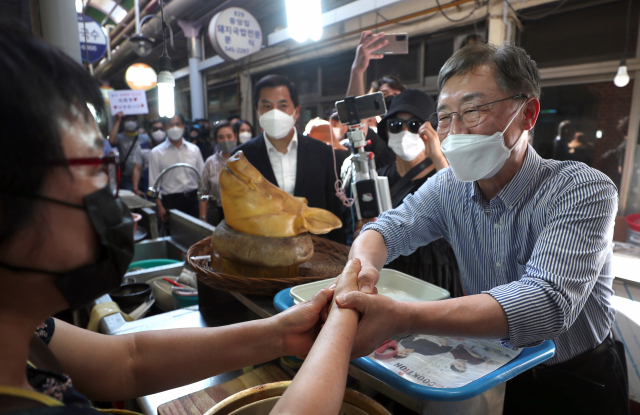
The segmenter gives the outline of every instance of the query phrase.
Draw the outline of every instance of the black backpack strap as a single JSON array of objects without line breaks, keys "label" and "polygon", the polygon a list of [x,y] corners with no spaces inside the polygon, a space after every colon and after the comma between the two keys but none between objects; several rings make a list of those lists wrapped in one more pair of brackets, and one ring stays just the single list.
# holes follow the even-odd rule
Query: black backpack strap
[{"label": "black backpack strap", "polygon": [[390,190],[390,193],[392,200],[395,195],[419,174],[427,168],[430,167],[433,163],[431,159],[427,157],[427,158],[407,172]]}]

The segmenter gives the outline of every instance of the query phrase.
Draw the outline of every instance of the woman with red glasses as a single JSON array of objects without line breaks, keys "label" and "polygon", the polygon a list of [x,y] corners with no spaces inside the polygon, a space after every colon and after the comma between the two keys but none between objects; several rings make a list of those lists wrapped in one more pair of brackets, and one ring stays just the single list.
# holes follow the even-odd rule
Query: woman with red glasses
[{"label": "woman with red glasses", "polygon": [[0,71],[8,81],[0,83],[0,97],[11,97],[0,102],[0,279],[0,412],[40,414],[100,414],[90,407],[89,399],[104,402],[126,400],[170,389],[236,369],[271,360],[284,355],[307,355],[319,330],[319,317],[323,307],[328,307],[333,291],[324,289],[311,300],[271,318],[222,327],[155,331],[118,336],[100,335],[50,317],[66,309],[79,309],[92,300],[117,288],[133,256],[133,220],[124,203],[116,197],[118,189],[118,168],[113,159],[103,157],[101,136],[88,105],[98,114],[104,114],[104,104],[97,83],[86,70],[60,51],[31,36],[20,28],[0,21]]}]

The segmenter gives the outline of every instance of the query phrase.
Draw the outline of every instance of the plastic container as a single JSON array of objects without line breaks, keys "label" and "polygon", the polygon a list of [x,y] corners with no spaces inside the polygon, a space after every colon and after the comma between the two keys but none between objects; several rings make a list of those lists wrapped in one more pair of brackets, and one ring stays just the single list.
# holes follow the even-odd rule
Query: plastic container
[{"label": "plastic container", "polygon": [[169,259],[147,259],[149,260],[144,260],[132,262],[128,267],[128,271],[134,268],[141,268],[146,269],[161,266],[174,264],[182,262],[177,260]]},{"label": "plastic container", "polygon": [[[165,276],[160,276],[151,279],[146,282],[151,285],[153,297],[156,301],[156,304],[162,311],[167,312],[175,310],[179,308],[177,299],[173,297],[172,292],[171,284],[163,279]],[[178,277],[174,276],[166,276],[166,278],[176,281]]]},{"label": "plastic container", "polygon": [[173,297],[177,300],[178,304],[178,308],[183,308],[198,305],[198,295],[187,295],[177,294],[176,292],[172,292]]},{"label": "plastic container", "polygon": [[[533,367],[553,357],[555,353],[555,346],[552,340],[546,340],[541,345],[524,349],[517,357],[505,365],[487,375],[464,386],[456,388],[436,388],[425,386],[409,381],[402,376],[383,367],[368,357],[364,357],[353,360],[352,364],[395,389],[421,400],[444,401],[460,401],[470,399],[483,393]],[[294,301],[290,294],[291,287],[277,293],[273,301],[274,307],[279,311],[283,311],[293,306]]]},{"label": "plastic container", "polygon": [[626,216],[625,220],[628,226],[628,230],[626,242],[633,244],[640,247],[640,213],[635,213]]},{"label": "plastic container", "polygon": [[[450,294],[447,290],[398,271],[390,269],[382,269],[380,272],[380,277],[379,281],[376,285],[379,294],[387,296],[400,301],[405,301],[416,302],[440,300],[449,298]],[[330,284],[334,278],[297,286],[292,288],[290,292],[295,304],[308,300],[316,293]]]}]

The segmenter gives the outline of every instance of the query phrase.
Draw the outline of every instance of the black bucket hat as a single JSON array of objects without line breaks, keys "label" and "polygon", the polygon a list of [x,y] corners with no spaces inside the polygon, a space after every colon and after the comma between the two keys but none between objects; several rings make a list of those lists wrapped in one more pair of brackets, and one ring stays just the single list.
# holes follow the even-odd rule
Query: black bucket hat
[{"label": "black bucket hat", "polygon": [[435,102],[429,95],[422,91],[415,89],[408,89],[394,97],[388,109],[387,113],[378,124],[378,133],[380,137],[387,141],[387,120],[396,116],[400,112],[407,112],[424,121],[428,121],[429,117],[435,112]]}]

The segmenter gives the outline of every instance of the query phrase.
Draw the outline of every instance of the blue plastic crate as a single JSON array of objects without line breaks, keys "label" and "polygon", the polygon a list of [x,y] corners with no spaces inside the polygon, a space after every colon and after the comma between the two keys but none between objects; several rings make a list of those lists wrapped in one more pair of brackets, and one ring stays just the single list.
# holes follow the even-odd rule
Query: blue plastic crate
[{"label": "blue plastic crate", "polygon": [[[462,387],[445,389],[428,387],[414,383],[400,376],[378,364],[368,357],[364,357],[351,361],[354,365],[387,384],[411,396],[421,399],[436,401],[457,401],[469,399],[481,394],[533,367],[553,357],[555,353],[555,346],[553,341],[547,340],[538,346],[530,348],[524,348],[519,356],[495,371]],[[273,302],[276,310],[283,311],[294,305],[293,300],[289,294],[290,288],[277,292]]]}]

